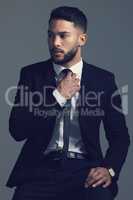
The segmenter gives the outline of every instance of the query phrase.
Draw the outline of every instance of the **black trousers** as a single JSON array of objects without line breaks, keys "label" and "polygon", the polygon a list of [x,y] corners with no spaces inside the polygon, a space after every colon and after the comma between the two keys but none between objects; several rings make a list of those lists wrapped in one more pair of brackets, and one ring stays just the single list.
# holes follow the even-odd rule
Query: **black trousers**
[{"label": "black trousers", "polygon": [[73,199],[82,200],[113,200],[113,197],[111,192],[108,188],[104,188],[101,186],[94,188],[91,187],[87,188],[84,187],[84,183],[87,176],[91,167],[93,167],[94,166],[90,164],[88,160],[76,159],[67,159],[63,161],[48,161],[40,168],[36,169],[36,171],[33,176],[32,179],[16,187],[12,200],[69,200],[75,200]]}]

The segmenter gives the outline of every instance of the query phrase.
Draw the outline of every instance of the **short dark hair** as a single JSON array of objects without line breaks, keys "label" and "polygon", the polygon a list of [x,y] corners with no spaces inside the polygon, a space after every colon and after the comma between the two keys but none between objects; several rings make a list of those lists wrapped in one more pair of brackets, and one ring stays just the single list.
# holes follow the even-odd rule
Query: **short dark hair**
[{"label": "short dark hair", "polygon": [[87,19],[85,15],[82,11],[75,7],[65,6],[60,6],[62,7],[58,7],[52,10],[49,21],[49,25],[51,21],[55,19],[63,19],[74,23],[74,25],[80,27],[83,31],[84,32],[86,33],[87,31]]}]

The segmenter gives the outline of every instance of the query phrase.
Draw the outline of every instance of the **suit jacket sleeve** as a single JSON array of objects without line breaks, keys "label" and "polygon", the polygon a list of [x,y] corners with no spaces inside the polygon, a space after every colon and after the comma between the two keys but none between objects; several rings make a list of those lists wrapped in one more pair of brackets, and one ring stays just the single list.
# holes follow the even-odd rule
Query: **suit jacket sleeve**
[{"label": "suit jacket sleeve", "polygon": [[[47,118],[36,116],[35,117],[34,113],[29,110],[30,102],[28,105],[22,104],[22,98],[24,98],[20,90],[20,87],[24,92],[26,87],[28,88],[28,94],[35,91],[33,84],[34,85],[33,80],[32,82],[33,76],[32,71],[27,70],[27,67],[23,67],[25,68],[22,68],[20,74],[20,78],[19,80],[16,94],[13,109],[12,107],[11,113],[9,119],[9,130],[12,137],[17,141],[21,141],[25,139],[27,139],[35,137],[39,137],[39,134],[41,134],[43,130],[42,129],[42,124],[43,124],[47,125],[47,121],[49,125],[55,121],[51,120],[56,117],[55,116]],[[46,106],[45,111],[50,111],[53,109],[60,111],[62,108],[58,103],[53,95],[53,91],[52,86],[49,90],[48,92],[47,90],[48,95],[47,97],[50,105],[54,105],[53,106],[47,107]],[[48,121],[49,119],[49,123]]]},{"label": "suit jacket sleeve", "polygon": [[[110,78],[109,82],[109,86],[107,94],[106,102],[105,115],[103,121],[104,126],[105,130],[106,137],[108,141],[109,145],[104,159],[103,166],[108,167],[112,167],[114,170],[116,174],[114,179],[118,179],[121,168],[124,162],[127,155],[128,149],[128,148],[130,141],[128,131],[126,124],[124,114],[119,110],[122,110],[121,102],[121,98],[119,92],[113,97],[112,94],[114,94],[115,91],[118,91],[117,88],[114,78],[114,75],[111,75]],[[114,97],[113,98],[113,99],[110,98]],[[116,109],[117,106],[118,109]]]}]

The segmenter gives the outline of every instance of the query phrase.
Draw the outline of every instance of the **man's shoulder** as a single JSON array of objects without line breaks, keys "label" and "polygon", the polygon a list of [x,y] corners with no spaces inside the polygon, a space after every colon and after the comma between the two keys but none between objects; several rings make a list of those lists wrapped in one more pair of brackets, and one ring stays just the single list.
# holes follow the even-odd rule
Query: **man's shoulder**
[{"label": "man's shoulder", "polygon": [[21,71],[27,73],[31,73],[38,72],[47,71],[48,68],[52,63],[50,59],[44,61],[42,61],[27,65],[21,68]]},{"label": "man's shoulder", "polygon": [[111,71],[104,69],[103,68],[92,64],[88,64],[87,62],[84,62],[84,66],[87,68],[88,72],[89,73],[90,73],[96,77],[99,78],[105,78],[103,79],[108,78],[109,78],[112,77],[110,78],[114,77],[114,73],[111,72]]}]

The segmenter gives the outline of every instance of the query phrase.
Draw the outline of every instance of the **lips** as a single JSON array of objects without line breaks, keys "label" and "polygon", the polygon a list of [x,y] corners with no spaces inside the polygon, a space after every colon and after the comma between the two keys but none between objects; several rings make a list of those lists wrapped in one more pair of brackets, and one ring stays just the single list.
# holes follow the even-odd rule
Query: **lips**
[{"label": "lips", "polygon": [[63,50],[59,49],[52,49],[52,53],[55,53],[53,54],[58,53],[63,53]]},{"label": "lips", "polygon": [[53,54],[55,56],[61,56],[63,53],[64,52],[58,51],[54,51]]},{"label": "lips", "polygon": [[64,52],[54,52],[55,55],[59,55],[63,53]]}]

